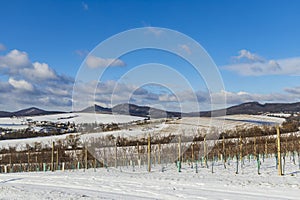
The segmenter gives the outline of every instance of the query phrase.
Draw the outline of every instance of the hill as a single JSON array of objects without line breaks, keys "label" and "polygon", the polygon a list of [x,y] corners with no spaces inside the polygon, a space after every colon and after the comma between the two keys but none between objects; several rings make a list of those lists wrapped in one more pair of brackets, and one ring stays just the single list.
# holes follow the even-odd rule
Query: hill
[{"label": "hill", "polygon": [[[184,117],[194,117],[199,116],[208,117],[212,115],[212,111],[206,111],[185,113],[175,112],[158,109],[147,106],[140,106],[138,105],[125,103],[117,105],[111,108],[103,107],[98,105],[94,105],[84,109],[80,112],[88,113],[93,112],[105,114],[117,114],[137,116],[142,117],[161,118]],[[222,109],[213,111],[215,116],[219,116],[224,114],[228,115],[245,114],[249,114],[254,115],[264,113],[275,113],[284,112],[282,113],[300,112],[300,102],[292,103],[271,103],[261,104],[257,102],[249,102],[230,107],[226,109]],[[25,116],[45,115],[54,114],[65,113],[58,111],[48,111],[40,109],[35,107],[25,109],[14,112],[10,112],[0,111],[0,117]]]},{"label": "hill", "polygon": [[0,111],[0,117],[10,117],[17,116],[15,117],[27,116],[31,116],[44,115],[57,114],[64,113],[66,112],[58,111],[48,111],[44,110],[34,107],[30,107],[30,108],[19,110],[20,111],[10,112]]},{"label": "hill", "polygon": [[143,117],[147,117],[151,116],[151,118],[163,118],[180,117],[182,113],[178,112],[175,112],[167,111],[150,107],[148,106],[140,106],[133,104],[123,103],[125,104],[119,104],[115,106],[112,108],[107,108],[96,105],[89,107],[81,111],[82,112],[94,112],[104,114],[112,114],[112,113],[116,114],[129,115]]}]

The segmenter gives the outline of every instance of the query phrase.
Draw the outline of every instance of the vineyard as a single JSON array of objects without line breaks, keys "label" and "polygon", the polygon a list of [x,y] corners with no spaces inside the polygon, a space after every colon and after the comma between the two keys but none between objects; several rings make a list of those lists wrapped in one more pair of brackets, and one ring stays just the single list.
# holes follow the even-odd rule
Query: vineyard
[{"label": "vineyard", "polygon": [[[171,165],[175,164],[180,173],[182,164],[187,164],[197,172],[203,168],[210,168],[213,174],[215,165],[222,165],[226,168],[230,167],[235,169],[237,175],[240,169],[244,167],[246,162],[256,162],[258,170],[252,173],[262,174],[260,167],[264,162],[265,158],[274,158],[274,174],[281,168],[281,174],[290,173],[285,171],[285,160],[290,159],[294,165],[298,165],[300,170],[300,132],[285,133],[280,135],[280,141],[278,140],[275,127],[261,129],[256,127],[245,130],[236,128],[235,130],[225,132],[218,136],[199,131],[194,135],[171,135],[164,136],[148,134],[146,137],[139,138],[117,137],[110,135],[95,138],[91,138],[85,142],[81,141],[78,135],[69,135],[66,139],[51,143],[51,145],[44,147],[38,142],[33,146],[27,145],[25,150],[19,150],[15,147],[6,148],[0,150],[0,173],[25,172],[41,171],[70,170],[97,168],[112,168],[125,169],[134,172],[136,168],[145,168],[145,172],[150,171],[152,166],[159,166],[160,170],[164,171]],[[282,127],[279,131],[285,132]]]}]

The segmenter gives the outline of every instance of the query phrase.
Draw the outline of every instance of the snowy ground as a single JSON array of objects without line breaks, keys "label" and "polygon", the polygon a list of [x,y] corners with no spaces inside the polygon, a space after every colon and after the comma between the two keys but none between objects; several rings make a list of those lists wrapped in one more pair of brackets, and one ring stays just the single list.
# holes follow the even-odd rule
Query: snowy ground
[{"label": "snowy ground", "polygon": [[[162,123],[157,120],[150,121],[150,125],[137,126],[125,128],[121,130],[116,131],[93,133],[84,134],[78,133],[80,136],[82,141],[84,142],[91,138],[95,138],[107,135],[111,135],[125,137],[146,137],[147,134],[156,135],[182,134],[187,135],[195,135],[199,131],[207,130],[211,127],[216,127],[220,134],[222,130],[233,129],[238,126],[241,127],[245,127],[258,126],[267,124],[271,125],[280,124],[285,120],[282,118],[272,117],[260,115],[231,115],[225,117],[225,121],[223,117],[212,118],[204,117],[190,117],[172,121],[171,123]],[[143,118],[131,116],[121,115],[97,114],[97,115],[89,113],[71,113],[65,114],[41,116],[32,117],[33,120],[41,121],[45,120],[50,121],[66,121],[64,120],[74,121],[77,123],[92,123],[96,121],[103,123],[119,122],[120,123],[133,121],[143,119]],[[4,140],[0,141],[0,148],[17,147],[17,149],[22,149],[26,148],[26,144],[33,146],[35,142],[40,142],[51,147],[52,141],[55,141],[65,139],[69,134],[66,135],[44,137],[40,137],[24,139],[8,140]],[[20,126],[22,119],[0,118],[0,124],[8,124],[11,126]],[[66,118],[74,115],[74,118],[68,119],[58,119],[61,118]]]},{"label": "snowy ground", "polygon": [[[98,114],[92,113],[65,113],[61,114],[38,116],[29,117],[11,118],[0,118],[0,127],[3,127],[19,129],[28,127],[23,123],[26,123],[26,120],[31,119],[34,121],[41,121],[64,122],[74,122],[75,124],[84,123],[92,123],[96,122],[105,124],[114,122],[115,123],[125,123],[139,120],[143,120],[144,118],[134,116],[124,115]],[[211,126],[215,126],[220,127],[224,126],[225,129],[230,129],[236,126],[262,125],[270,125],[279,123],[280,125],[284,120],[285,122],[284,118],[266,116],[262,115],[228,115],[230,116],[212,118],[206,117],[188,117],[178,121],[177,123],[188,125],[200,126],[205,128]]]},{"label": "snowy ground", "polygon": [[125,123],[133,121],[142,120],[145,118],[140,117],[125,115],[116,115],[106,114],[84,113],[63,113],[65,114],[46,115],[40,116],[12,118],[7,117],[5,118],[0,118],[0,127],[4,127],[17,129],[26,128],[27,126],[23,124],[27,121],[26,120],[30,119],[34,121],[41,121],[62,122],[74,122],[75,124],[84,123],[95,123],[93,122],[101,123],[105,124],[114,122],[115,123]]},{"label": "snowy ground", "polygon": [[132,167],[126,167],[121,170],[112,168],[106,169],[90,169],[84,172],[83,170],[73,171],[40,172],[22,173],[1,174],[0,179],[0,199],[29,199],[33,200],[48,199],[82,199],[86,200],[95,199],[239,199],[299,199],[300,191],[300,172],[297,165],[292,164],[287,158],[286,171],[286,176],[278,176],[275,166],[275,158],[271,158],[262,162],[261,175],[257,175],[257,168],[255,160],[245,162],[245,166],[239,170],[239,174],[235,174],[235,165],[234,160],[225,170],[221,163],[215,165],[213,174],[210,168],[199,168],[198,173],[188,165],[184,164],[181,173],[178,173],[174,165],[169,165],[165,167],[166,171],[161,172],[162,166],[158,165],[154,166],[152,173],[147,173],[145,167],[135,169],[134,173]]}]

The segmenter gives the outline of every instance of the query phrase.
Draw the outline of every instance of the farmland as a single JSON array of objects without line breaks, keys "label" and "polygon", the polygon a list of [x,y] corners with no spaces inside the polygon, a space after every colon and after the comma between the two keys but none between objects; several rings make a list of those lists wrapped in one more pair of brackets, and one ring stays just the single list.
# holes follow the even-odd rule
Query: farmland
[{"label": "farmland", "polygon": [[[95,127],[108,123],[114,123],[118,126],[118,130],[97,131],[97,130],[78,132],[52,136],[0,141],[0,171],[3,175],[2,180],[2,190],[7,193],[14,192],[16,198],[20,198],[21,191],[26,193],[33,199],[38,199],[45,191],[52,198],[56,197],[64,199],[75,198],[97,199],[101,197],[109,199],[118,198],[123,194],[122,198],[141,198],[158,199],[197,198],[197,191],[201,191],[201,197],[212,197],[210,192],[215,192],[213,198],[224,196],[231,199],[238,199],[245,195],[252,199],[261,198],[296,199],[296,192],[300,188],[298,173],[300,166],[300,131],[290,132],[289,125],[284,118],[272,117],[261,115],[233,115],[224,117],[208,118],[189,117],[180,119],[162,119],[146,120],[142,118],[127,116],[102,115],[83,114],[62,114],[50,116],[35,117],[35,120],[69,120],[81,124],[91,124]],[[281,137],[281,153],[278,157],[277,132],[275,128],[279,126],[277,130],[282,132]],[[58,188],[57,184],[70,176],[73,178],[67,180],[66,185]],[[16,119],[4,118],[2,123],[12,121],[18,126]],[[290,193],[281,193],[277,191],[280,186]],[[279,168],[285,179],[280,179],[278,175]],[[138,186],[141,182],[145,185],[143,189]],[[154,187],[157,181],[161,182],[158,186]],[[243,192],[236,192],[237,189],[243,189]],[[265,188],[269,190],[272,194],[265,192]],[[279,166],[279,156],[281,161]]]}]

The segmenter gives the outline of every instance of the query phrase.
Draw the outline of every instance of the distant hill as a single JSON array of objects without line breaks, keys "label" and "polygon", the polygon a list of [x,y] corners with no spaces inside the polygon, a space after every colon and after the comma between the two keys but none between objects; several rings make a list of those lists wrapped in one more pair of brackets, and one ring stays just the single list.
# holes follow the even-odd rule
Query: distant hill
[{"label": "distant hill", "polygon": [[132,104],[121,104],[114,106],[112,109],[113,113],[123,114],[128,115],[138,116],[142,117],[146,117],[150,116],[152,118],[166,118],[177,117],[181,117],[181,113],[179,112],[175,112],[167,111],[150,107],[146,106],[140,106]]},{"label": "distant hill", "polygon": [[227,113],[228,115],[239,114],[257,114],[270,112],[274,113],[283,112],[300,112],[300,102],[294,103],[271,103],[261,104],[257,102],[247,102],[249,103],[244,103],[237,106],[233,106],[227,109]]},{"label": "distant hill", "polygon": [[40,109],[35,107],[30,107],[32,108],[29,108],[13,112],[10,112],[0,111],[0,117],[10,117],[17,116],[15,117],[27,116],[31,116],[44,115],[57,114],[64,113],[66,112],[56,111],[48,111]]},{"label": "distant hill", "polygon": [[151,116],[151,118],[163,118],[180,117],[182,113],[178,112],[172,112],[154,108],[146,106],[137,106],[139,105],[124,103],[126,104],[121,104],[117,105],[112,108],[107,108],[96,105],[89,107],[81,111],[82,112],[93,112],[105,114],[112,114],[112,113],[116,114],[129,115],[142,117],[146,117]]},{"label": "distant hill", "polygon": [[[211,117],[212,111],[206,111],[185,113],[166,111],[159,109],[153,108],[146,106],[140,106],[132,104],[120,104],[110,108],[104,108],[100,106],[95,105],[82,111],[88,111],[93,112],[95,111],[99,113],[113,113],[136,116],[145,117],[151,116],[151,118],[163,118],[168,117],[166,118],[175,117],[195,117],[199,116],[206,117]],[[293,112],[300,112],[300,102],[294,103],[271,103],[261,104],[257,102],[248,102],[242,104],[230,107],[226,109],[217,110],[213,111],[214,117],[215,116],[220,116],[226,113],[226,115],[245,114],[252,114],[252,115],[264,113]]]},{"label": "distant hill", "polygon": [[93,112],[107,114],[112,114],[112,110],[111,108],[107,108],[94,104],[96,105],[88,107],[81,111],[79,112],[86,112],[88,113]]},{"label": "distant hill", "polygon": [[10,112],[0,111],[0,117],[6,117],[11,116],[11,113]]},{"label": "distant hill", "polygon": [[[143,117],[160,118],[183,117],[191,117],[200,116],[207,117],[211,116],[212,111],[206,111],[185,113],[175,112],[158,109],[147,106],[140,106],[126,103],[117,105],[112,108],[108,108],[96,105],[86,108],[79,112],[93,112],[105,114],[118,114],[138,116]],[[214,112],[214,116],[218,116],[224,114],[225,110],[227,115],[242,114],[259,114],[263,113],[296,112],[300,112],[300,102],[294,103],[271,103],[261,104],[257,102],[249,102],[230,107],[226,109],[216,110]],[[34,107],[25,109],[14,112],[10,112],[0,111],[0,117],[25,116],[44,115],[64,113],[59,111],[47,111]]]},{"label": "distant hill", "polygon": [[[300,112],[300,102],[294,103],[271,103],[261,104],[257,102],[249,102],[230,107],[226,109],[225,108],[226,115],[245,114],[253,115],[265,113],[281,113],[281,112],[285,113],[296,112]],[[207,116],[205,117],[211,116],[212,111],[203,111],[205,112],[200,112],[200,116]],[[188,116],[199,116],[199,112],[194,112],[192,113],[188,113],[184,115]],[[218,116],[218,113],[224,114],[224,109],[222,110],[218,110],[214,111],[214,116]]]}]

